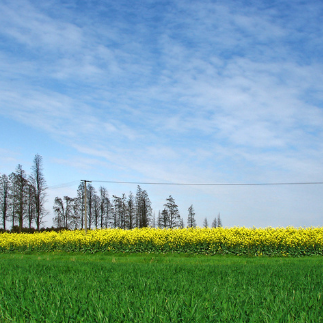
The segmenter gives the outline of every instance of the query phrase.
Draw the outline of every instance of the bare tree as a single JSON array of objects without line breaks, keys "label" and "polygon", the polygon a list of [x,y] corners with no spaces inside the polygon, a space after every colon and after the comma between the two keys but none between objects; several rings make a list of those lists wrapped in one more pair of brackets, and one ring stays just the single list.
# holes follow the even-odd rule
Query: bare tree
[{"label": "bare tree", "polygon": [[106,209],[107,197],[107,192],[106,188],[105,188],[101,186],[99,189],[100,195],[100,224],[101,230],[104,226],[105,220]]},{"label": "bare tree", "polygon": [[179,226],[180,225],[179,220],[180,222],[180,216],[179,212],[178,207],[175,202],[174,198],[171,195],[166,199],[167,203],[163,205],[167,211],[168,215],[168,227],[171,228],[175,228]]},{"label": "bare tree", "polygon": [[208,221],[206,217],[203,222],[203,226],[204,228],[208,228]]},{"label": "bare tree", "polygon": [[165,207],[161,213],[159,210],[158,219],[158,227],[161,228],[168,228],[169,222],[169,217],[168,212],[166,208]]},{"label": "bare tree", "polygon": [[19,232],[22,232],[24,215],[25,215],[25,211],[27,196],[27,188],[29,183],[28,182],[25,171],[22,169],[22,165],[18,163],[18,165],[15,172],[13,177],[15,188],[15,198],[17,203],[17,207],[16,211],[18,216]]},{"label": "bare tree", "polygon": [[71,210],[70,219],[70,225],[73,230],[77,229],[81,227],[81,209],[80,202],[78,198],[73,198],[72,206]]},{"label": "bare tree", "polygon": [[134,197],[132,193],[131,191],[128,197],[127,205],[128,215],[128,227],[130,230],[134,228],[135,226],[135,206]]},{"label": "bare tree", "polygon": [[222,227],[222,222],[220,217],[220,213],[218,214],[217,223],[218,227]]},{"label": "bare tree", "polygon": [[36,218],[35,218],[37,230],[39,231],[40,229],[40,225],[42,222],[42,220],[46,213],[44,206],[45,202],[46,195],[46,191],[47,187],[45,178],[43,174],[42,156],[38,154],[36,154],[34,158],[34,163],[31,169],[32,169],[32,173],[30,177],[30,181],[34,188],[35,203],[36,211]]},{"label": "bare tree", "polygon": [[9,180],[7,176],[8,175],[3,174],[0,178],[0,200],[1,214],[2,226],[3,224],[3,229],[6,230],[6,222],[9,215],[10,198],[9,197]]},{"label": "bare tree", "polygon": [[217,218],[215,217],[212,223],[212,228],[216,228],[217,226]]},{"label": "bare tree", "polygon": [[53,219],[53,221],[56,227],[61,228],[65,226],[65,220],[64,222],[65,214],[65,209],[64,204],[62,199],[58,197],[55,197],[53,209],[56,215]]},{"label": "bare tree", "polygon": [[162,228],[162,218],[160,210],[158,211],[157,220],[157,228]]},{"label": "bare tree", "polygon": [[53,208],[56,215],[53,220],[57,227],[63,227],[67,229],[70,229],[71,225],[71,221],[73,213],[73,205],[74,199],[70,197],[66,196],[62,199],[58,197],[55,198],[55,199]]},{"label": "bare tree", "polygon": [[140,227],[148,227],[150,223],[152,215],[151,201],[150,200],[148,196],[148,194],[145,189],[142,193],[142,211],[141,216]]},{"label": "bare tree", "polygon": [[33,185],[29,184],[28,184],[27,188],[27,192],[26,211],[26,217],[28,222],[28,226],[30,230],[32,226],[32,223],[34,220],[36,216],[36,205],[35,200],[36,202],[35,195],[35,189]]},{"label": "bare tree", "polygon": [[9,176],[9,192],[10,206],[9,210],[12,226],[14,229],[16,221],[17,217],[18,201],[18,189],[16,180],[16,176],[14,172],[12,172]]},{"label": "bare tree", "polygon": [[90,184],[88,184],[87,189],[87,194],[88,212],[88,225],[89,229],[91,229],[91,225],[93,222],[93,217],[95,202],[96,191],[94,187]]},{"label": "bare tree", "polygon": [[152,214],[151,202],[146,191],[141,189],[139,185],[138,184],[137,190],[135,203],[136,205],[136,224],[138,228],[147,227],[149,226],[150,221]]},{"label": "bare tree", "polygon": [[125,193],[123,193],[121,199],[121,206],[119,216],[120,222],[120,226],[123,230],[124,229],[128,228],[127,208],[127,204],[126,197]]},{"label": "bare tree", "polygon": [[105,206],[105,228],[111,227],[111,223],[113,216],[113,206],[109,198],[108,194],[107,194]]},{"label": "bare tree", "polygon": [[95,229],[99,228],[98,227],[98,225],[100,218],[100,212],[101,204],[100,197],[96,195],[94,195],[93,202],[93,209],[94,221]]},{"label": "bare tree", "polygon": [[84,184],[83,180],[78,187],[77,192],[77,203],[79,207],[80,217],[80,225],[81,229],[83,229],[84,223],[84,214],[85,210],[84,201]]},{"label": "bare tree", "polygon": [[196,225],[195,214],[194,209],[192,204],[188,209],[188,214],[187,227],[192,228],[196,227]]},{"label": "bare tree", "polygon": [[139,228],[140,226],[140,221],[141,205],[142,201],[141,203],[142,190],[140,186],[138,184],[135,200],[135,206],[136,210],[135,221],[136,227]]},{"label": "bare tree", "polygon": [[156,226],[156,219],[155,212],[154,212],[152,217],[151,226],[153,228],[157,227]]},{"label": "bare tree", "polygon": [[120,197],[113,195],[113,201],[114,205],[113,212],[112,226],[113,228],[117,228],[120,227],[120,214],[122,211],[122,200]]},{"label": "bare tree", "polygon": [[71,223],[73,212],[74,198],[72,198],[68,196],[64,196],[65,206],[65,210],[66,214],[65,219],[66,220],[65,225],[66,229],[70,229],[71,227]]}]

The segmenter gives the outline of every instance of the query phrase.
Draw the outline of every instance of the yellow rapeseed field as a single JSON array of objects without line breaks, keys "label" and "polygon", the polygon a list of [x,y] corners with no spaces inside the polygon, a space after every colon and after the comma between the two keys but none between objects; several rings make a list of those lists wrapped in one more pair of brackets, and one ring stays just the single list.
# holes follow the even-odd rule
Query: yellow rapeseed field
[{"label": "yellow rapeseed field", "polygon": [[297,228],[292,227],[282,228],[256,228],[234,227],[232,228],[204,228],[164,229],[146,228],[129,230],[117,229],[106,229],[88,230],[87,235],[83,230],[54,232],[46,232],[29,234],[5,233],[0,234],[0,252],[51,251],[61,250],[71,252],[79,251],[84,252],[175,252],[212,254],[259,255],[299,256],[304,255],[323,255],[323,227]]}]

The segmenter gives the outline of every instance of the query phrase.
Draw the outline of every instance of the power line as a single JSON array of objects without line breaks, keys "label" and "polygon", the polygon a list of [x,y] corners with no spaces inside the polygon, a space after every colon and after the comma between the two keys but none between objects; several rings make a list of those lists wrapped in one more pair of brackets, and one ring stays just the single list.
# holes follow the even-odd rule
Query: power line
[{"label": "power line", "polygon": [[319,185],[323,184],[323,182],[284,182],[262,183],[176,183],[154,182],[142,182],[120,181],[110,181],[96,180],[92,180],[92,182],[98,182],[107,183],[120,184],[153,185],[168,185],[189,186],[272,186],[277,185],[275,186],[282,185]]},{"label": "power line", "polygon": [[[143,182],[121,181],[116,181],[96,180],[92,180],[92,182],[103,183],[120,184],[124,184],[147,185],[162,185],[185,186],[268,186],[291,185],[322,185],[323,182],[277,182],[267,183],[269,182],[261,183],[176,183],[168,182],[170,183],[160,182]],[[56,189],[73,186],[80,181],[74,181],[72,182],[64,183],[51,186],[48,186],[48,189]]]}]

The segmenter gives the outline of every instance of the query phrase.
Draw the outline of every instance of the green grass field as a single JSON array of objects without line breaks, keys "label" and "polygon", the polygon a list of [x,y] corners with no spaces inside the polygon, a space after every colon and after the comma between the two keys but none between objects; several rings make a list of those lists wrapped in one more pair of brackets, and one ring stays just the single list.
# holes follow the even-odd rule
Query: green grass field
[{"label": "green grass field", "polygon": [[316,322],[323,322],[323,258],[319,256],[296,258],[242,257],[165,254],[166,255],[146,254],[72,254],[58,252],[37,254],[0,254],[0,322]]}]

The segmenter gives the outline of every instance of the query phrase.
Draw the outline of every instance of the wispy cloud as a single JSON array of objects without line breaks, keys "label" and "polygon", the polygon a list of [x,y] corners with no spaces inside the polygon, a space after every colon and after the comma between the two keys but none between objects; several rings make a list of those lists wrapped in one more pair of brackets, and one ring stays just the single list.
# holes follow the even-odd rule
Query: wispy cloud
[{"label": "wispy cloud", "polygon": [[[132,170],[137,177],[170,181],[276,181],[282,178],[288,180],[317,180],[322,173],[323,67],[320,59],[322,51],[322,26],[319,19],[323,10],[323,6],[316,1],[291,3],[284,1],[271,5],[264,1],[252,5],[246,2],[178,1],[174,3],[144,1],[137,4],[126,1],[109,2],[96,6],[89,4],[66,5],[57,0],[45,3],[20,0],[15,2],[3,1],[0,6],[3,17],[0,22],[1,49],[0,54],[0,114],[42,131],[83,156],[72,159],[74,167],[81,169],[93,169],[93,158],[100,158],[97,168],[107,169],[111,167]],[[57,162],[68,163],[68,159],[58,158]]]}]

